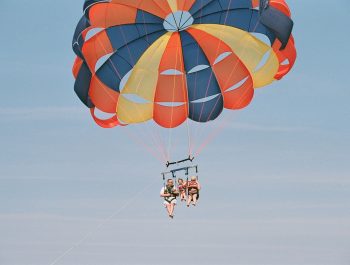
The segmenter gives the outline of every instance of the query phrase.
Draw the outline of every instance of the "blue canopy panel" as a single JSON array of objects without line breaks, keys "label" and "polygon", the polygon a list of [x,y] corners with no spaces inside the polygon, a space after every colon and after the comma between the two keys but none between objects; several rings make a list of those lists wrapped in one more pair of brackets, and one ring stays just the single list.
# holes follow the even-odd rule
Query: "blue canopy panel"
[{"label": "blue canopy panel", "polygon": [[86,106],[90,108],[94,107],[94,106],[89,97],[89,91],[92,75],[86,63],[84,61],[83,64],[82,64],[75,82],[74,88],[75,92],[79,98]]},{"label": "blue canopy panel", "polygon": [[135,23],[152,24],[158,24],[162,25],[164,20],[152,14],[145,11],[139,9],[137,12],[136,16],[136,20]]},{"label": "blue canopy panel", "polygon": [[193,24],[218,24],[231,26],[249,32],[256,33],[260,33],[266,35],[269,39],[272,44],[275,41],[276,37],[274,33],[261,23],[260,18],[259,11],[252,9],[234,9],[232,10],[226,10],[214,13],[209,15],[196,17]]},{"label": "blue canopy panel", "polygon": [[[158,38],[166,32],[161,25],[147,24],[131,24],[129,25],[122,25],[109,28],[106,31],[111,43],[114,50],[119,50],[123,47],[128,51],[127,56],[123,56],[130,64],[134,65],[139,58],[139,54],[140,48],[144,52],[145,50],[138,46],[145,46],[145,44],[147,48],[149,43],[152,43]],[[144,44],[140,41],[137,46],[133,42],[138,39],[142,39],[148,43]],[[135,51],[132,49],[136,49]]]},{"label": "blue canopy panel", "polygon": [[221,18],[223,11],[218,11],[220,12],[217,12],[203,16],[199,16],[198,18],[194,19],[193,25],[194,24],[220,24]]},{"label": "blue canopy panel", "polygon": [[147,42],[149,38],[151,40],[148,42],[153,42],[152,39],[155,36],[147,36],[153,33],[162,31],[164,33],[166,32],[163,26],[163,20],[156,16],[142,10],[138,10],[137,12],[135,25],[136,25],[140,36],[146,36],[146,37]]},{"label": "blue canopy panel", "polygon": [[84,30],[90,26],[90,22],[88,20],[85,16],[82,16],[82,17],[78,23],[74,33],[72,43],[72,47],[74,52],[78,57],[83,58],[83,56],[81,50],[82,45],[84,41],[82,37],[81,38],[81,34]]},{"label": "blue canopy panel", "polygon": [[119,86],[122,79],[133,67],[137,62],[142,55],[159,37],[163,35],[163,31],[155,31],[157,32],[147,35],[143,36],[121,47],[97,70],[96,74],[103,83],[112,89],[116,91],[120,92]]},{"label": "blue canopy panel", "polygon": [[194,3],[189,11],[190,12],[192,16],[198,12],[198,11],[202,10],[207,6],[213,2],[218,2],[218,0],[198,0],[200,1],[195,1],[195,3]]},{"label": "blue canopy panel", "polygon": [[147,35],[143,36],[138,39],[127,44],[120,48],[117,52],[118,55],[126,60],[130,65],[134,66],[145,51],[160,37],[164,34],[164,31],[160,31],[152,34]]},{"label": "blue canopy panel", "polygon": [[260,0],[259,3],[260,1],[259,6],[259,13],[261,14],[263,11],[264,10],[267,8],[268,8],[270,0]]},{"label": "blue canopy panel", "polygon": [[185,71],[188,72],[195,67],[199,65],[207,65],[209,66],[210,64],[203,51],[196,41],[190,34],[185,31],[181,31],[180,34],[183,52]]},{"label": "blue canopy panel", "polygon": [[186,72],[187,87],[189,103],[189,118],[195,121],[204,122],[214,119],[220,114],[223,108],[223,102],[220,88],[209,62],[203,51],[196,41],[191,35],[184,31],[180,32],[183,50],[184,64]]},{"label": "blue canopy panel", "polygon": [[[106,30],[107,34],[110,33],[109,35],[113,48],[117,49],[119,47],[125,45],[125,42],[130,42],[140,37],[145,35],[152,34],[158,31],[166,32],[162,24],[163,22],[161,19],[149,13],[139,10],[137,14],[136,24],[119,25],[114,27],[111,27]],[[82,51],[81,50],[85,41],[81,33],[89,27],[91,26],[90,22],[86,16],[83,16],[80,20],[77,26],[73,37],[72,46],[73,50],[76,54],[78,56],[83,59]],[[155,35],[147,36],[146,40],[150,43],[153,43]],[[95,1],[96,3],[99,1]]]},{"label": "blue canopy panel", "polygon": [[199,1],[196,1],[195,3],[189,11],[194,18],[201,16],[203,16],[217,12],[234,9],[251,9],[252,5],[251,0],[203,0]]},{"label": "blue canopy panel", "polygon": [[204,123],[209,121],[214,120],[220,115],[223,110],[223,104],[224,104],[222,95],[220,94],[215,97],[211,99],[208,101],[202,103],[198,102],[190,102],[189,105],[189,117],[190,119],[198,122],[202,122]]},{"label": "blue canopy panel", "polygon": [[105,30],[108,36],[114,50],[118,50],[120,48],[137,39],[141,37],[139,33],[136,25],[132,24],[127,24],[129,25],[122,25],[111,27]]},{"label": "blue canopy panel", "polygon": [[245,31],[249,31],[252,14],[253,13],[251,9],[231,9],[229,10],[225,10],[222,14],[220,22],[220,24],[233,26],[237,28],[241,29]]},{"label": "blue canopy panel", "polygon": [[[201,17],[215,13],[220,12],[223,10],[219,2],[220,1],[213,1],[209,3],[201,9],[194,13],[192,13],[192,17],[194,18]],[[200,2],[202,1],[198,1],[196,2]],[[191,13],[191,10],[190,11]]]},{"label": "blue canopy panel", "polygon": [[188,92],[189,101],[192,101],[205,98],[221,93],[221,91],[211,67],[207,68],[194,73],[187,73],[186,78],[187,78],[187,82]]},{"label": "blue canopy panel", "polygon": [[267,6],[266,8],[261,11],[260,10],[261,15],[260,20],[263,25],[264,25],[273,32],[280,41],[282,45],[280,49],[282,50],[285,48],[289,41],[292,31],[294,24],[293,20],[289,17],[279,10],[271,6]]},{"label": "blue canopy panel", "polygon": [[167,32],[164,28],[163,25],[155,24],[136,24],[137,28],[139,32],[140,36],[144,36],[146,41],[150,43],[152,43],[161,36]]},{"label": "blue canopy panel", "polygon": [[263,24],[259,16],[260,16],[258,11],[257,10],[253,10],[252,18],[251,21],[250,26],[248,31],[251,32],[255,33],[259,33],[263,34],[268,37],[271,43],[275,43],[274,42],[276,39],[276,35],[267,27]]},{"label": "blue canopy panel", "polygon": [[100,80],[102,82],[110,88],[114,90],[119,92],[120,91],[119,87],[122,79],[132,68],[132,64],[131,66],[125,59],[118,55],[117,51],[97,70],[96,74]]},{"label": "blue canopy panel", "polygon": [[252,7],[252,1],[250,0],[238,0],[240,1],[234,0],[217,0],[220,2],[220,6],[221,4],[223,10],[236,9],[251,9]]}]

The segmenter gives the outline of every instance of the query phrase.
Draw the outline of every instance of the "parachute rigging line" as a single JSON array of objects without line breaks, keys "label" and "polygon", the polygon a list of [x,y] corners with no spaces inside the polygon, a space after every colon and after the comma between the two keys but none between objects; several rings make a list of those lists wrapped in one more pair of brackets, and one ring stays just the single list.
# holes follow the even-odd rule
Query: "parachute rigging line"
[{"label": "parachute rigging line", "polygon": [[91,230],[87,233],[78,241],[65,251],[61,254],[54,260],[48,265],[57,265],[64,258],[68,256],[71,252],[79,247],[90,238],[104,226],[114,219],[117,216],[125,209],[129,206],[135,202],[138,197],[147,192],[149,188],[153,185],[155,181],[153,181],[147,185],[128,200],[119,208],[108,217],[102,220],[95,228]]}]

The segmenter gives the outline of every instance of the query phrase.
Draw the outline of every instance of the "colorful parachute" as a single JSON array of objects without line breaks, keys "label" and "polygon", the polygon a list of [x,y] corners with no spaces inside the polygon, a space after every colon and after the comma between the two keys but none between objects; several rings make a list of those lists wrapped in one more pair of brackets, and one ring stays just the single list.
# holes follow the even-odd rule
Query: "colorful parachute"
[{"label": "colorful parachute", "polygon": [[[171,128],[178,126],[188,119],[199,122],[205,122],[216,119],[224,108],[234,110],[246,107],[252,100],[255,88],[263,87],[281,78],[289,72],[296,60],[296,51],[291,33],[293,25],[290,11],[284,0],[122,0],[85,0],[84,13],[77,27],[73,40],[73,49],[77,56],[73,69],[75,79],[75,92],[83,103],[89,108],[96,123],[105,128],[144,122],[152,119],[162,127]],[[114,115],[106,120],[96,118],[94,109]]]}]

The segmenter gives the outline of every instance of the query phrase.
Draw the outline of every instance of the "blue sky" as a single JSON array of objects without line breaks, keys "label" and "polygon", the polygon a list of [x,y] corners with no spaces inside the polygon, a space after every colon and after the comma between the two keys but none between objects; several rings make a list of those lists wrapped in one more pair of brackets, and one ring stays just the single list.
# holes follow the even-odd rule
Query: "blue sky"
[{"label": "blue sky", "polygon": [[[176,209],[176,218],[170,222],[166,217],[159,198],[159,192],[162,182],[159,173],[164,166],[129,138],[129,132],[138,133],[134,128],[126,129],[103,130],[94,125],[88,112],[74,94],[71,68],[74,57],[70,44],[75,25],[82,11],[82,0],[36,1],[22,0],[0,2],[1,43],[0,56],[1,101],[0,106],[0,145],[2,150],[0,164],[0,265],[49,265],[63,252],[71,247],[92,231],[90,236],[57,263],[62,265],[119,264],[128,265],[151,264],[178,264],[180,259],[196,264],[281,265],[344,265],[350,263],[350,174],[349,157],[350,153],[349,58],[350,3],[345,0],[323,1],[289,1],[296,25],[294,33],[298,51],[298,59],[293,71],[281,81],[258,91],[252,104],[243,111],[223,115],[230,123],[220,135],[204,149],[197,161],[201,169],[200,177],[203,187],[200,204],[196,209],[186,209],[181,206]],[[96,231],[96,227],[113,214],[112,218]]]}]

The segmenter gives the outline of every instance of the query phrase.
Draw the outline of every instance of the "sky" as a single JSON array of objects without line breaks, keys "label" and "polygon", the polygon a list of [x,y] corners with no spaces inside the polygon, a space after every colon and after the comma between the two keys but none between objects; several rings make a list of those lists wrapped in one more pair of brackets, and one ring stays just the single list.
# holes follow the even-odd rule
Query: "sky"
[{"label": "sky", "polygon": [[[105,130],[94,125],[88,111],[77,98],[73,90],[74,80],[70,71],[75,56],[71,50],[71,39],[77,22],[82,13],[82,0],[38,1],[0,1],[0,78],[1,82],[0,125],[0,265],[117,265],[151,265],[188,263],[206,265],[212,264],[225,265],[350,265],[350,156],[349,50],[350,4],[348,0],[321,1],[317,0],[289,1],[295,23],[294,34],[299,55],[293,71],[281,81],[257,91],[250,106],[239,112],[225,112],[216,124],[198,129],[205,135],[224,121],[224,129],[206,147],[196,159],[200,169],[199,177],[203,187],[198,207],[188,209],[182,205],[177,206],[174,220],[168,219],[159,196],[162,181],[160,174],[165,166],[146,151],[142,144],[135,142],[132,136],[150,146],[152,142],[146,132],[133,127]],[[187,148],[175,131],[174,160]]]}]

